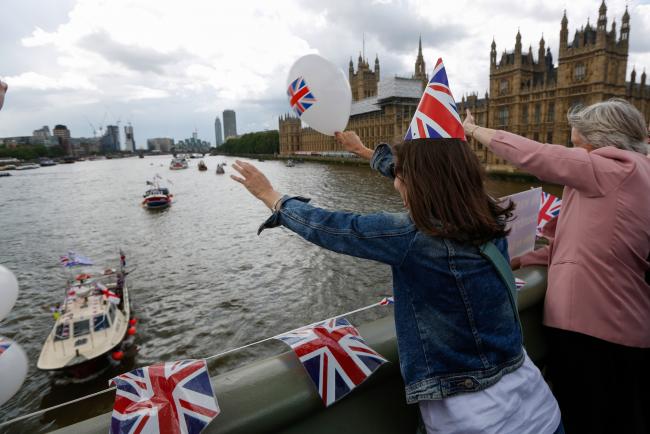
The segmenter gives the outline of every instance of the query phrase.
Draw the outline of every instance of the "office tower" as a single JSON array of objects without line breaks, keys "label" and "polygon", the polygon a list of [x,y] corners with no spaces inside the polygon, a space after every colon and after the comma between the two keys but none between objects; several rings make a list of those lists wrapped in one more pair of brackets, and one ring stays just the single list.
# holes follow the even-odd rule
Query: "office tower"
[{"label": "office tower", "polygon": [[236,115],[234,110],[223,110],[224,135],[224,139],[228,141],[228,138],[237,136],[236,121]]},{"label": "office tower", "polygon": [[133,127],[129,124],[129,125],[124,127],[125,137],[125,150],[128,151],[136,152],[136,148],[133,131]]},{"label": "office tower", "polygon": [[223,143],[222,126],[219,117],[216,117],[215,122],[215,147],[219,147]]}]

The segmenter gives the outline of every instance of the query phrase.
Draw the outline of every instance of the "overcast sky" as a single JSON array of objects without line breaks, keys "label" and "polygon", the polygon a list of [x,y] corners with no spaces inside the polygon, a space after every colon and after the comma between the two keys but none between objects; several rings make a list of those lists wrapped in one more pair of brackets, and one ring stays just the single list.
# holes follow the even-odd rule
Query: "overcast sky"
[{"label": "overcast sky", "polygon": [[[200,138],[214,143],[214,120],[225,109],[236,110],[238,133],[277,128],[277,117],[289,109],[285,94],[286,76],[294,60],[307,53],[320,53],[346,71],[350,56],[357,60],[365,33],[365,52],[371,63],[378,54],[383,75],[411,75],[417,50],[418,35],[422,35],[424,54],[429,74],[438,56],[444,59],[454,96],[459,100],[463,94],[476,91],[482,96],[488,87],[490,45],[494,36],[498,53],[513,49],[517,28],[521,29],[524,51],[532,43],[535,56],[542,33],[556,60],[562,10],[567,9],[570,39],[578,26],[596,22],[600,0],[556,0],[534,1],[510,0],[403,1],[377,0],[279,0],[275,1],[133,0],[19,0],[3,2],[0,21],[0,79],[10,84],[4,108],[0,113],[0,137],[29,134],[43,125],[66,124],[74,137],[92,136],[92,128],[121,121],[121,125],[132,122],[138,147],[145,147],[147,137],[187,138],[196,129]],[[631,44],[627,75],[635,64],[639,75],[645,66],[650,68],[650,5],[648,1],[608,1],[608,29],[614,17],[619,29],[626,2],[631,15]]]}]

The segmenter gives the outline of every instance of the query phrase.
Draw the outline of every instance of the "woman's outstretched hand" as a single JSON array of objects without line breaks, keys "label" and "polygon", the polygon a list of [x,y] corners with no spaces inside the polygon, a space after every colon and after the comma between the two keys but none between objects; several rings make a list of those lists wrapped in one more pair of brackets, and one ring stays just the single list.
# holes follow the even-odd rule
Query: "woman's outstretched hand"
[{"label": "woman's outstretched hand", "polygon": [[469,109],[466,109],[466,116],[463,122],[463,126],[465,133],[467,136],[471,135],[471,134],[476,127],[475,121]]},{"label": "woman's outstretched hand", "polygon": [[335,138],[336,142],[340,145],[347,151],[355,154],[361,158],[368,160],[372,158],[373,151],[365,146],[357,134],[353,131],[347,131],[343,132],[335,132]]},{"label": "woman's outstretched hand", "polygon": [[273,207],[282,196],[279,192],[275,191],[266,176],[253,165],[249,163],[239,160],[238,160],[231,166],[242,176],[230,175],[231,178],[241,184],[254,196],[266,204],[271,210]]}]

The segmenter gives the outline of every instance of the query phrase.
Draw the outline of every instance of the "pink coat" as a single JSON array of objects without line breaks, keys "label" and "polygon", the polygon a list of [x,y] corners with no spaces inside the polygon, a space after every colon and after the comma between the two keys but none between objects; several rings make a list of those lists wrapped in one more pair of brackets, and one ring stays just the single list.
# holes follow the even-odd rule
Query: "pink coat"
[{"label": "pink coat", "polygon": [[599,148],[589,153],[585,149],[539,143],[507,132],[497,131],[489,146],[494,153],[544,181],[564,185],[561,210],[554,239],[549,246],[522,256],[522,266],[537,264],[548,265],[548,284],[544,312],[544,325],[582,333],[625,346],[650,348],[650,287],[645,281],[645,273],[650,267],[647,259],[650,252],[650,160],[641,154],[612,147]]}]

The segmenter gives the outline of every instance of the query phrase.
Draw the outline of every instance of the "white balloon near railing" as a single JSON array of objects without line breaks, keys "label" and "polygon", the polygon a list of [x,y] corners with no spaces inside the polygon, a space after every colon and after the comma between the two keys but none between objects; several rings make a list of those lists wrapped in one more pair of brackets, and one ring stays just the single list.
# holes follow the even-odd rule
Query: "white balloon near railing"
[{"label": "white balloon near railing", "polygon": [[323,134],[333,136],[336,131],[343,131],[347,125],[350,116],[352,96],[350,86],[343,71],[321,56],[314,54],[309,54],[298,59],[291,68],[287,80],[287,93],[290,105],[294,112],[310,127]]},{"label": "white balloon near railing", "polygon": [[19,286],[16,278],[12,272],[4,266],[0,265],[0,321],[6,318],[13,307],[17,299]]},{"label": "white balloon near railing", "polygon": [[26,377],[28,369],[28,362],[26,354],[19,344],[12,340],[5,337],[0,336],[0,406],[7,401],[20,389]]}]

